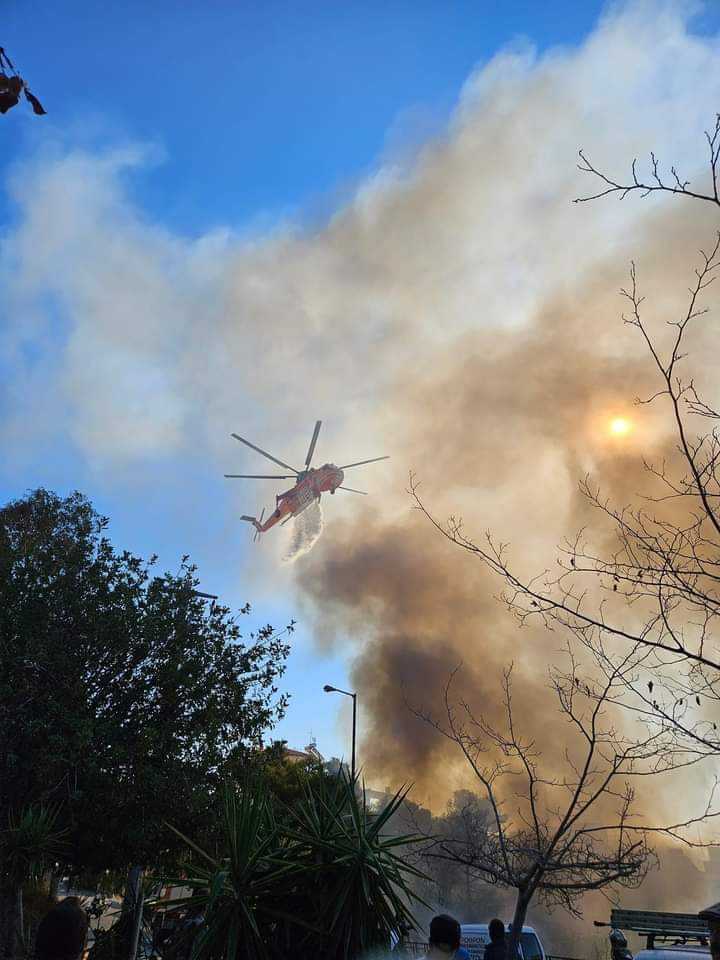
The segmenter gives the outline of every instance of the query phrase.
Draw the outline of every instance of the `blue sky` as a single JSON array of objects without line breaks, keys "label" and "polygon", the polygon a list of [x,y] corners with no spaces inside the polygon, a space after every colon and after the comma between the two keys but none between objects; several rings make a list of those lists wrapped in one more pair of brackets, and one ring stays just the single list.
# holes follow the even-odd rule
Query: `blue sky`
[{"label": "blue sky", "polygon": [[[252,237],[280,221],[321,222],[388,156],[402,155],[441,134],[471,72],[509,44],[528,40],[539,49],[576,46],[593,28],[604,6],[596,2],[454,2],[443,0],[332,3],[262,2],[115,2],[10,0],[4,7],[2,43],[49,113],[37,119],[22,106],[2,118],[3,173],[22,177],[24,165],[56,147],[102,151],[126,142],[149,144],[156,159],[127,181],[126,188],[141,218],[189,241],[219,227]],[[150,460],[142,466],[142,483],[123,473],[121,482],[94,468],[68,437],[60,435],[0,466],[0,495],[5,499],[39,484],[63,491],[79,487],[111,518],[115,542],[142,553],[157,552],[168,567],[185,551],[198,561],[203,587],[239,605],[248,599],[223,551],[251,559],[246,531],[226,522],[232,509],[226,487],[201,459]],[[269,589],[256,615],[280,624],[295,615],[301,625],[286,682],[294,700],[279,733],[299,747],[313,734],[326,754],[344,751],[348,717],[319,693],[324,682],[347,684],[347,657],[314,648],[292,596]],[[6,191],[0,195],[2,234],[11,230],[18,214]],[[693,28],[700,33],[718,30],[718,9],[697,16]],[[62,320],[55,316],[46,337],[62,336]],[[234,451],[228,451],[228,466],[240,466]],[[10,325],[14,319],[5,313],[0,322]],[[308,433],[316,415],[307,415]]]},{"label": "blue sky", "polygon": [[[192,234],[210,224],[241,224],[322,203],[373,166],[391,138],[422,139],[441,128],[472,68],[515,38],[527,37],[540,47],[574,43],[590,30],[603,4],[596,2],[444,2],[308,2],[179,2],[171,0],[96,3],[73,0],[61,4],[10,1],[4,8],[4,44],[47,104],[49,122],[89,140],[123,136],[157,143],[167,155],[164,164],[141,184],[141,201],[148,211]],[[27,146],[24,123],[8,115],[15,145]]]}]

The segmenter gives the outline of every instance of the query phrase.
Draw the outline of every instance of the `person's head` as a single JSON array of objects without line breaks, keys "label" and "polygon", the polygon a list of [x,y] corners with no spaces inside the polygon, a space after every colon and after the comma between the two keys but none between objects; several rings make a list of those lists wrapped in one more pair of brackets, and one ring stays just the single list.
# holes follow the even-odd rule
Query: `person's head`
[{"label": "person's head", "polygon": [[69,897],[54,906],[45,916],[39,925],[36,937],[36,960],[77,960],[81,957],[86,941],[88,926],[88,918],[77,897]]},{"label": "person's head", "polygon": [[455,952],[460,945],[461,931],[459,922],[450,915],[442,914],[433,918],[430,925],[429,943],[431,948],[449,955]]},{"label": "person's head", "polygon": [[495,918],[490,921],[488,930],[491,941],[496,942],[505,938],[505,926],[502,920]]}]

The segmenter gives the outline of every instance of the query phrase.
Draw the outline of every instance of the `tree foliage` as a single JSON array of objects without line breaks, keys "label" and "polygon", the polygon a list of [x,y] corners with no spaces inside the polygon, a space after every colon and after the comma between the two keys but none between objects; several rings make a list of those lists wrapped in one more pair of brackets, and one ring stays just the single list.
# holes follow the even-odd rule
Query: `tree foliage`
[{"label": "tree foliage", "polygon": [[504,890],[481,875],[460,858],[437,856],[438,844],[465,850],[471,842],[477,843],[492,830],[493,820],[492,809],[487,799],[479,793],[466,789],[455,790],[443,812],[434,813],[407,796],[389,823],[389,829],[398,835],[412,833],[425,837],[425,842],[408,849],[405,856],[421,870],[423,875],[411,879],[412,888],[426,905],[416,908],[416,915],[422,927],[427,928],[433,916],[438,913],[451,913],[463,924],[487,919],[494,915],[501,915],[507,898]]},{"label": "tree foliage", "polygon": [[289,650],[285,638],[268,626],[244,640],[237,619],[225,605],[207,603],[196,594],[195,569],[184,556],[177,574],[154,575],[155,557],[145,561],[127,551],[116,551],[106,534],[108,523],[79,492],[63,498],[40,488],[0,509],[0,819],[31,803],[62,804],[64,821],[69,830],[66,860],[75,869],[122,869],[132,862],[153,863],[160,849],[173,848],[161,823],[167,818],[191,831],[208,812],[213,784],[220,783],[227,763],[239,763],[260,733],[282,715],[287,699],[276,688]]},{"label": "tree foliage", "polygon": [[[331,777],[320,755],[289,759],[287,752],[287,745],[285,741],[275,741],[257,755],[254,762],[254,768],[261,777],[269,793],[275,800],[279,801],[278,809],[291,809],[304,798],[308,785]],[[230,776],[240,783],[245,778],[242,766],[235,770],[230,768]]]},{"label": "tree foliage", "polygon": [[28,806],[16,813],[10,812],[6,827],[0,830],[0,956],[14,959],[19,948],[25,944],[25,934],[23,888],[29,881],[38,881],[54,857],[61,855],[64,845],[64,831],[57,828],[58,810],[39,806]]}]

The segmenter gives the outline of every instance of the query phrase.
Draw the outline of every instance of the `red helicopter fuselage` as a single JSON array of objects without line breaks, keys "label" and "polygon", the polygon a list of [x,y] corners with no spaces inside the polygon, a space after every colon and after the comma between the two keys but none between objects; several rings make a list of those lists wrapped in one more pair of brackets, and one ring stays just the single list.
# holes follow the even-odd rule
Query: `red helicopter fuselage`
[{"label": "red helicopter fuselage", "polygon": [[333,464],[328,463],[318,468],[314,468],[301,472],[297,483],[290,489],[276,496],[276,508],[264,523],[254,521],[255,528],[261,533],[266,532],[278,523],[283,522],[301,513],[314,502],[319,500],[322,493],[333,493],[342,484],[344,477],[343,471]]}]

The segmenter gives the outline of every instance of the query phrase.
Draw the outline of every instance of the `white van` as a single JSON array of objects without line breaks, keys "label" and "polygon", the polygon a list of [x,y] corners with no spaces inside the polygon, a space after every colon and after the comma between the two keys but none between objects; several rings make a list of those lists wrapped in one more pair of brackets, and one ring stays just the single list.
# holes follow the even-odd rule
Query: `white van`
[{"label": "white van", "polygon": [[[488,929],[488,924],[461,924],[461,946],[467,949],[472,960],[483,960],[485,946],[490,940]],[[529,926],[523,926],[520,941],[522,960],[546,960],[545,952],[539,938],[533,928]],[[506,929],[508,936],[512,927],[508,923]]]}]

